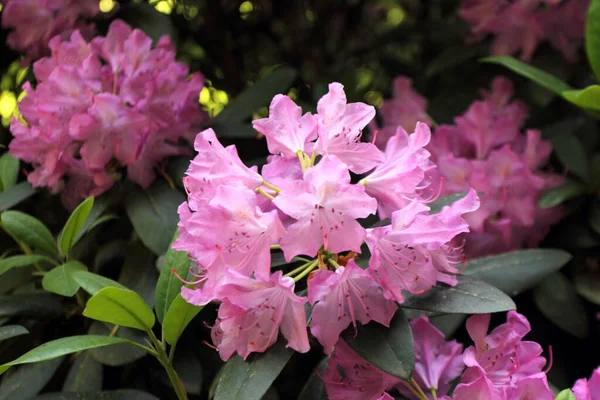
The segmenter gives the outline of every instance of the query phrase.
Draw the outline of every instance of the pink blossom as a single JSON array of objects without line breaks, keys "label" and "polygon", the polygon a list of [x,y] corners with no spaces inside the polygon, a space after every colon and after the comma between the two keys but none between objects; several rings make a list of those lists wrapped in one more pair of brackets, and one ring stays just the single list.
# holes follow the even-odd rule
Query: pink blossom
[{"label": "pink blossom", "polygon": [[[445,335],[430,323],[428,317],[419,317],[410,322],[413,333],[416,364],[412,376],[420,387],[426,392],[435,389],[437,395],[440,396],[447,394],[453,381],[460,376],[464,368],[462,360],[462,354],[463,346],[455,341],[445,341]],[[414,395],[401,384],[397,388],[404,396],[410,399],[415,399]]]},{"label": "pink blossom", "polygon": [[256,280],[249,278],[229,269],[225,284],[219,288],[221,296],[224,300],[219,309],[219,315],[211,333],[212,339],[224,362],[235,352],[245,359],[251,352],[263,352],[276,342],[280,330],[288,342],[288,346],[299,352],[304,353],[310,350],[306,328],[306,316],[304,306],[306,298],[294,295],[294,282],[292,278],[282,276],[281,270],[276,272],[267,280]]},{"label": "pink blossom", "polygon": [[576,381],[572,389],[573,392],[577,400],[596,400],[600,399],[600,366],[593,371],[593,372],[589,380],[583,378]]},{"label": "pink blossom", "polygon": [[99,11],[98,0],[5,0],[2,15],[2,28],[14,28],[9,34],[7,40],[8,45],[15,50],[26,54],[26,62],[33,61],[49,53],[48,45],[51,39],[58,35],[63,39],[67,39],[74,30],[79,30],[87,37],[91,36],[95,30],[93,24],[86,24],[84,20],[94,17]]},{"label": "pink blossom", "polygon": [[350,184],[350,175],[346,166],[340,160],[333,156],[324,156],[317,165],[308,169],[304,175],[304,181],[295,181],[275,198],[274,204],[282,211],[297,220],[287,228],[287,232],[281,241],[281,247],[288,261],[298,254],[303,254],[314,257],[323,244],[325,249],[336,253],[344,251],[351,251],[360,252],[360,248],[365,236],[365,229],[357,222],[355,218],[363,218],[375,212],[377,205],[377,201],[365,193],[364,186]]},{"label": "pink blossom", "polygon": [[265,135],[270,153],[288,158],[295,158],[298,151],[304,152],[306,148],[307,143],[317,138],[317,129],[315,117],[309,113],[302,115],[302,109],[293,102],[288,96],[282,95],[276,95],[272,101],[269,110],[269,117],[256,120],[253,121],[253,127],[259,132]]},{"label": "pink blossom", "polygon": [[360,142],[362,130],[376,116],[374,107],[361,103],[353,103],[347,104],[346,96],[342,84],[332,82],[329,86],[329,92],[320,99],[317,106],[318,113],[317,117],[318,125],[318,139],[315,146],[317,153],[323,155],[334,155],[347,165],[350,170],[356,173],[363,173],[368,171],[384,160],[384,155],[373,144]]},{"label": "pink blossom", "polygon": [[[333,352],[328,362],[324,376],[325,386],[329,400],[374,400],[382,398],[386,399],[385,392],[400,382],[398,378],[392,376],[378,369],[363,359],[353,351],[347,343],[340,339],[336,344]],[[339,367],[343,370],[345,376],[340,375]]]},{"label": "pink blossom", "polygon": [[423,148],[430,142],[431,134],[428,126],[423,123],[417,123],[414,134],[409,135],[400,127],[387,143],[385,150],[386,161],[379,165],[368,175],[359,182],[365,186],[367,194],[377,199],[378,203],[378,214],[381,219],[389,218],[393,212],[405,206],[414,198],[419,198],[419,190],[427,186],[424,182],[426,172],[435,167],[429,159],[430,153]]},{"label": "pink blossom", "polygon": [[360,268],[353,260],[349,260],[346,267],[341,266],[336,271],[322,270],[316,271],[308,282],[308,298],[313,308],[310,328],[312,333],[323,346],[326,354],[331,352],[342,331],[352,323],[356,331],[358,319],[363,325],[373,320],[387,327],[397,309],[394,302],[384,298],[381,289],[368,272]]},{"label": "pink blossom", "polygon": [[379,110],[379,113],[383,121],[383,126],[379,129],[374,121],[370,125],[371,130],[378,131],[375,143],[380,149],[384,149],[389,138],[396,134],[397,127],[401,127],[407,132],[412,131],[419,121],[431,126],[432,121],[426,111],[428,102],[425,98],[415,91],[412,87],[412,80],[403,76],[394,78],[392,92],[392,99],[385,100]]},{"label": "pink blossom", "polygon": [[365,240],[371,253],[369,268],[382,287],[386,298],[400,302],[404,301],[403,290],[413,293],[423,293],[435,285],[438,280],[450,284],[456,284],[456,279],[452,274],[459,273],[455,266],[462,260],[459,249],[453,248],[449,243],[456,235],[469,230],[468,224],[460,215],[476,210],[479,205],[479,200],[475,192],[471,190],[467,195],[450,206],[446,206],[439,214],[428,215],[429,208],[416,200],[392,214],[392,225],[369,229]]}]

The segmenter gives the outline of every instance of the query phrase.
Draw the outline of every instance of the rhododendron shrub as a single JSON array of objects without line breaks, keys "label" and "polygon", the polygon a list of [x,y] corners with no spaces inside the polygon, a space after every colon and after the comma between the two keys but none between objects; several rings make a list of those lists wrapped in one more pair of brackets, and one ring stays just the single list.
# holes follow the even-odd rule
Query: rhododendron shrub
[{"label": "rhododendron shrub", "polygon": [[197,102],[198,95],[203,86],[203,76],[197,72],[188,78],[188,66],[175,61],[175,50],[169,38],[164,35],[154,48],[151,39],[141,30],[133,29],[118,19],[111,24],[106,37],[97,37],[88,43],[79,31],[74,31],[67,42],[56,36],[50,42],[51,56],[39,60],[32,66],[38,83],[33,87],[28,81],[23,87],[27,96],[18,104],[22,117],[14,117],[10,127],[15,139],[9,144],[12,156],[32,164],[33,169],[27,176],[34,187],[46,187],[53,193],[61,193],[64,203],[71,208],[87,196],[102,194],[118,180],[123,168],[130,179],[143,187],[148,187],[156,175],[155,169],[166,157],[190,153],[179,141],[192,141],[197,128],[206,119]]}]

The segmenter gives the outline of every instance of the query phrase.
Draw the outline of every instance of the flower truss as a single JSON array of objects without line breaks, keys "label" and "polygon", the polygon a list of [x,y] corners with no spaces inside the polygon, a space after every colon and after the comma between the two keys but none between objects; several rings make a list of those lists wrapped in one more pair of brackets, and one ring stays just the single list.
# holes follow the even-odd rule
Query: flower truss
[{"label": "flower truss", "polygon": [[[429,159],[430,153],[424,148],[430,141],[430,131],[426,124],[417,122],[414,134],[409,134],[399,127],[383,152],[373,144],[360,141],[362,129],[374,118],[375,108],[362,103],[347,103],[342,84],[331,83],[328,92],[319,100],[316,114],[305,113],[288,96],[278,95],[272,101],[268,118],[254,120],[254,128],[265,136],[271,155],[261,171],[243,165],[234,146],[223,147],[211,129],[200,132],[195,141],[196,154],[183,180],[189,199],[179,207],[179,236],[172,248],[188,252],[194,266],[191,272],[198,278],[182,288],[182,297],[192,304],[203,305],[214,300],[220,302],[218,317],[212,329],[212,340],[222,359],[227,360],[235,353],[244,358],[254,352],[263,352],[276,342],[280,331],[289,346],[301,353],[310,349],[305,307],[312,309],[309,329],[327,354],[338,348],[341,331],[372,321],[387,326],[407,293],[419,294],[430,290],[438,281],[456,285],[457,265],[463,261],[460,249],[449,244],[455,236],[468,231],[468,225],[462,215],[477,210],[480,201],[473,189],[462,199],[432,215],[426,203],[431,200],[428,175],[435,167]],[[300,266],[294,269],[271,266],[271,252],[281,250],[286,261]],[[360,220],[374,214],[392,221],[386,225],[365,229]],[[372,256],[367,265],[358,265],[357,256],[367,246]],[[380,387],[386,387],[390,377],[383,377]],[[362,176],[355,184],[351,172]],[[305,295],[297,292],[306,287]]]},{"label": "flower truss", "polygon": [[36,187],[48,187],[53,193],[62,192],[63,200],[68,207],[72,207],[88,196],[100,194],[110,188],[119,177],[119,169],[126,166],[128,178],[146,188],[154,179],[156,165],[166,157],[189,152],[180,142],[180,138],[193,142],[194,133],[206,117],[199,107],[198,96],[203,86],[203,77],[197,72],[188,80],[188,66],[175,61],[175,50],[169,38],[165,35],[153,49],[151,39],[139,29],[133,30],[121,20],[115,20],[110,26],[107,37],[96,37],[90,43],[86,42],[79,31],[75,31],[67,42],[56,36],[50,42],[51,56],[40,59],[33,68],[38,83],[34,89],[28,82],[23,86],[27,96],[20,102],[19,108],[22,118],[14,118],[10,126],[14,138],[9,147],[13,156],[32,164],[34,170],[28,174],[28,180]]}]

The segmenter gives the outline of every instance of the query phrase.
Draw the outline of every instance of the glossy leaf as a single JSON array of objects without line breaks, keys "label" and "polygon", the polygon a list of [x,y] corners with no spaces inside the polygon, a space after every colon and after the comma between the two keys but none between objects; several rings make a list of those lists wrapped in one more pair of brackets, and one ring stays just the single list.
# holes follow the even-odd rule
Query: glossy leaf
[{"label": "glossy leaf", "polygon": [[1,275],[13,268],[17,268],[26,267],[34,264],[41,261],[49,260],[47,257],[39,255],[16,255],[8,258],[0,259],[0,275]]},{"label": "glossy leaf", "polygon": [[584,148],[580,140],[575,135],[562,135],[551,139],[554,151],[560,160],[570,172],[587,182],[590,180],[590,176],[587,156]]},{"label": "glossy leaf", "polygon": [[349,345],[364,359],[379,369],[392,375],[405,380],[409,380],[415,365],[414,343],[411,329],[407,319],[402,310],[398,310],[391,322],[389,328],[376,323],[372,323],[358,327],[358,333],[356,336],[353,329],[346,331],[344,338]]},{"label": "glossy leaf", "polygon": [[498,255],[469,260],[464,274],[490,284],[511,296],[515,296],[534,287],[541,281],[561,268],[571,260],[571,255],[563,250],[557,249],[531,249],[510,252]]},{"label": "glossy leaf", "polygon": [[30,332],[24,327],[19,325],[7,325],[5,326],[0,327],[0,341],[1,341],[14,337],[27,334]]},{"label": "glossy leaf", "polygon": [[551,189],[542,194],[538,200],[538,206],[541,208],[550,208],[582,195],[587,192],[587,187],[579,182],[571,181],[566,181],[563,185]]},{"label": "glossy leaf", "polygon": [[596,77],[596,81],[600,81],[600,1],[596,0],[591,0],[587,13],[585,28],[585,47],[589,63]]},{"label": "glossy leaf", "polygon": [[47,291],[68,297],[74,296],[77,291],[79,290],[80,286],[74,278],[73,273],[77,271],[87,271],[87,267],[79,262],[77,261],[71,261],[56,267],[44,275],[42,282],[43,288]]},{"label": "glossy leaf", "polygon": [[427,292],[421,295],[407,295],[405,302],[400,305],[404,308],[415,309],[445,313],[458,313],[471,314],[490,313],[506,311],[516,309],[514,302],[504,293],[500,290],[484,282],[472,278],[472,277],[458,275],[458,285],[452,286],[440,283]]},{"label": "glossy leaf", "polygon": [[119,343],[130,343],[127,340],[115,337],[107,336],[87,335],[66,337],[45,343],[24,354],[15,360],[4,364],[0,366],[0,374],[4,373],[9,368],[16,365],[34,363],[50,360],[69,354],[89,349],[111,345]]},{"label": "glossy leaf", "polygon": [[43,394],[34,398],[34,400],[159,400],[158,398],[146,392],[134,389],[118,389],[120,390],[104,391],[99,391],[95,392],[91,391],[71,392],[49,393]]},{"label": "glossy leaf", "polygon": [[539,310],[551,321],[559,327],[575,336],[582,338],[587,337],[589,330],[589,324],[586,310],[573,285],[562,273],[555,273],[547,278],[533,290],[534,300]]},{"label": "glossy leaf", "polygon": [[72,275],[75,282],[84,290],[91,295],[97,294],[98,292],[106,287],[115,287],[123,289],[127,289],[126,287],[115,281],[105,277],[86,271],[81,270],[79,271],[74,271]]},{"label": "glossy leaf", "polygon": [[0,317],[11,316],[25,316],[37,319],[49,317],[55,317],[61,314],[64,310],[62,303],[54,296],[48,293],[28,293],[16,294],[4,296],[0,296]]},{"label": "glossy leaf", "polygon": [[12,156],[9,152],[4,152],[0,158],[0,191],[3,192],[11,189],[16,184],[18,176],[20,161]]},{"label": "glossy leaf", "polygon": [[[125,343],[103,348],[90,349],[89,352],[96,361],[104,365],[115,367],[123,366],[131,363],[143,357],[147,354],[143,349]],[[146,345],[147,334],[138,330],[125,327],[119,327],[113,335],[113,336],[128,340],[142,345]],[[94,321],[87,334],[94,335],[109,336],[115,325],[105,323],[98,321]]]},{"label": "glossy leaf", "polygon": [[555,400],[577,400],[573,392],[569,389],[565,389],[558,394]]},{"label": "glossy leaf", "polygon": [[293,350],[285,347],[284,342],[280,341],[274,345],[263,353],[257,354],[253,354],[245,361],[236,355],[229,359],[220,372],[216,388],[214,400],[261,400],[263,396],[283,369],[293,354]]},{"label": "glossy leaf", "polygon": [[[280,67],[271,72],[270,74],[245,90],[235,98],[231,100],[227,105],[213,120],[214,123],[218,123],[236,121],[242,121],[252,115],[252,113],[261,107],[268,106],[275,95],[281,93],[286,93],[289,88],[296,78],[297,74],[295,69],[288,67]],[[215,131],[218,136],[221,132]]]},{"label": "glossy leaf", "polygon": [[585,298],[586,300],[600,306],[600,270],[592,263],[583,263],[582,265],[578,265],[575,271],[574,279],[573,281],[578,294]]},{"label": "glossy leaf", "polygon": [[89,318],[118,325],[146,331],[150,330],[155,325],[155,317],[153,312],[138,294],[130,290],[113,287],[105,287],[88,300],[86,307],[83,312],[83,315]]},{"label": "glossy leaf", "polygon": [[140,241],[137,241],[127,246],[126,251],[125,261],[121,270],[118,281],[124,286],[140,295],[146,304],[153,308],[154,304],[155,290],[159,274],[154,267],[156,256],[145,247]]},{"label": "glossy leaf", "polygon": [[[62,388],[63,391],[81,392],[90,391],[99,391],[102,389],[103,371],[102,364],[95,360],[90,351],[84,351],[77,356],[68,373]],[[105,349],[113,348],[118,345],[114,345]]]},{"label": "glossy leaf", "polygon": [[72,213],[64,226],[59,239],[59,247],[62,253],[66,255],[68,254],[74,244],[76,239],[83,228],[86,220],[90,214],[94,203],[94,197],[92,196],[80,203]]},{"label": "glossy leaf", "polygon": [[179,338],[187,326],[197,314],[204,308],[187,303],[179,294],[171,304],[164,318],[163,325],[163,336],[167,343],[173,346],[176,344]]},{"label": "glossy leaf", "polygon": [[48,253],[57,257],[58,253],[56,243],[52,234],[44,224],[36,218],[19,211],[6,211],[1,214],[0,219],[5,229],[15,238],[23,242],[33,249],[37,249]]},{"label": "glossy leaf", "polygon": [[[190,261],[187,252],[174,250],[170,246],[166,253],[156,287],[155,298],[155,307],[158,320],[162,323],[163,319],[173,300],[177,297],[181,290],[183,283],[175,274],[173,270],[181,277],[187,277],[190,266]],[[172,242],[177,238],[178,234],[176,231]]]},{"label": "glossy leaf", "polygon": [[595,84],[579,90],[573,90],[563,91],[562,95],[565,99],[578,106],[582,108],[600,111],[600,85]]},{"label": "glossy leaf", "polygon": [[[22,366],[13,374],[4,379],[2,385],[0,385],[0,400],[30,399],[41,391],[51,379],[62,362],[64,358],[60,357],[51,360],[47,360],[34,364],[26,365]],[[6,363],[4,366],[0,366],[0,373],[4,372]]]},{"label": "glossy leaf", "polygon": [[157,255],[164,254],[167,250],[176,229],[179,218],[177,212],[178,206],[185,201],[185,196],[180,191],[170,188],[164,181],[156,181],[149,189],[145,190],[135,187],[131,189],[126,198],[125,205],[127,213],[133,225],[136,232],[144,244]]},{"label": "glossy leaf", "polygon": [[18,204],[22,201],[30,197],[36,193],[36,191],[28,181],[23,182],[19,183],[4,192],[0,193],[0,211],[5,211]]}]

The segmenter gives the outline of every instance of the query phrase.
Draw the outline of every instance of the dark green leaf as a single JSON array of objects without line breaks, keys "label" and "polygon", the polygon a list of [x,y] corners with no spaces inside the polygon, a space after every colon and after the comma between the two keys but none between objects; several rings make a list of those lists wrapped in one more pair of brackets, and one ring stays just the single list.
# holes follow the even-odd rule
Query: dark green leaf
[{"label": "dark green leaf", "polygon": [[62,230],[59,240],[59,247],[62,253],[66,255],[68,254],[75,242],[75,240],[79,235],[83,228],[86,220],[90,214],[94,203],[94,197],[92,196],[80,203],[70,216]]},{"label": "dark green leaf", "polygon": [[[175,355],[173,363],[173,367],[177,372],[188,394],[194,394],[198,395],[202,393],[203,375],[203,371],[202,366],[198,358],[193,352],[185,351],[178,351]],[[158,371],[161,381],[167,386],[172,387],[172,384],[162,368],[161,367]]]},{"label": "dark green leaf", "polygon": [[415,363],[414,345],[412,332],[407,319],[402,310],[398,310],[391,322],[389,329],[377,323],[367,324],[358,328],[358,333],[356,336],[353,330],[345,333],[344,338],[349,345],[362,357],[371,364],[385,372],[405,380],[409,380],[413,371]]},{"label": "dark green leaf", "polygon": [[8,326],[4,326],[0,327],[0,341],[8,339],[14,337],[27,334],[30,332],[24,327],[19,325],[6,325]]},{"label": "dark green leaf", "polygon": [[578,337],[583,338],[587,336],[589,331],[589,324],[586,310],[573,285],[562,273],[555,273],[544,280],[533,291],[535,303],[541,312],[551,321],[556,325],[566,331]]},{"label": "dark green leaf", "polygon": [[97,294],[98,292],[106,287],[115,287],[123,289],[128,289],[116,281],[87,271],[75,271],[72,275],[75,282],[84,290],[91,295]]},{"label": "dark green leaf", "polygon": [[6,272],[0,279],[0,294],[6,294],[32,281],[34,277],[32,274],[35,270],[33,266],[12,269]]},{"label": "dark green leaf", "polygon": [[[236,121],[242,121],[252,115],[252,113],[261,107],[269,105],[271,100],[276,94],[285,93],[295,79],[297,74],[295,69],[288,67],[280,67],[272,72],[267,76],[245,90],[235,98],[231,100],[227,106],[213,120],[214,123],[218,123]],[[216,131],[218,136],[221,132]]]},{"label": "dark green leaf", "polygon": [[568,180],[561,186],[546,191],[538,200],[538,206],[541,208],[549,208],[560,204],[566,201],[583,195],[587,190],[586,186],[578,182]]},{"label": "dark green leaf", "polygon": [[585,263],[577,266],[574,277],[574,281],[575,287],[578,293],[587,300],[595,304],[600,305],[600,269],[593,263]]},{"label": "dark green leaf", "polygon": [[[35,364],[22,366],[12,375],[5,379],[0,387],[0,400],[28,399],[39,393],[50,380],[64,359],[61,357]],[[0,366],[0,373],[4,372],[9,367],[4,366]]]},{"label": "dark green leaf", "polygon": [[298,400],[327,400],[327,396],[325,388],[325,383],[322,377],[325,375],[325,371],[329,357],[326,357],[319,363],[315,372],[313,372],[304,386],[297,399]]},{"label": "dark green leaf", "polygon": [[5,152],[0,158],[0,191],[4,192],[12,188],[16,184],[18,176],[19,168],[20,163],[19,160],[11,156],[9,152]]},{"label": "dark green leaf", "polygon": [[[89,351],[93,358],[101,364],[116,367],[129,364],[143,357],[147,354],[143,349],[126,344],[117,344],[112,347],[92,349]],[[119,327],[114,336],[144,345],[147,338],[147,334],[134,329],[123,327]],[[89,330],[88,334],[106,336],[110,334],[114,326],[98,321],[94,321]]]},{"label": "dark green leaf", "polygon": [[28,181],[24,181],[12,187],[6,191],[0,193],[0,211],[4,211],[7,210],[36,193],[36,189],[34,189]]},{"label": "dark green leaf", "polygon": [[468,46],[460,45],[456,45],[447,48],[438,56],[429,62],[425,71],[425,77],[432,77],[451,68],[455,67],[479,55],[482,55],[488,49],[484,46],[480,45],[472,45]]},{"label": "dark green leaf", "polygon": [[49,260],[47,257],[39,255],[17,255],[11,257],[5,258],[0,260],[0,275],[4,274],[4,273],[13,268],[17,268],[29,266],[41,261]]},{"label": "dark green leaf", "polygon": [[126,210],[136,232],[144,244],[157,255],[164,254],[167,250],[176,229],[179,220],[177,212],[178,206],[185,201],[185,197],[180,191],[170,188],[164,181],[157,181],[147,190],[142,190],[136,187],[132,188],[125,201]]},{"label": "dark green leaf", "polygon": [[576,117],[566,118],[557,122],[543,127],[542,130],[542,137],[547,140],[554,138],[558,136],[568,135],[572,135],[580,129],[586,125],[587,119],[580,116]]},{"label": "dark green leaf", "polygon": [[46,293],[25,293],[21,294],[15,294],[7,296],[0,296],[0,317],[9,316],[24,316],[36,318],[55,317],[63,313],[64,308],[59,300],[50,294]]},{"label": "dark green leaf", "polygon": [[73,273],[77,271],[87,271],[87,267],[77,261],[71,261],[54,268],[45,275],[42,280],[42,286],[47,291],[68,297],[74,296],[79,289],[80,286],[74,278]]},{"label": "dark green leaf", "polygon": [[[170,245],[165,257],[156,288],[155,297],[155,306],[157,317],[161,323],[171,304],[180,292],[183,282],[174,274],[173,269],[181,277],[187,277],[190,266],[190,261],[187,252],[174,250]],[[173,237],[173,241],[178,237],[177,231]]]},{"label": "dark green leaf", "polygon": [[590,177],[587,156],[584,148],[579,139],[573,135],[563,135],[555,137],[551,140],[554,150],[561,162],[565,165],[568,170],[582,179],[589,183]]},{"label": "dark green leaf", "polygon": [[113,287],[105,287],[88,300],[86,307],[83,312],[83,315],[89,318],[114,324],[146,331],[150,330],[155,325],[155,317],[153,312],[138,294],[130,290]]},{"label": "dark green leaf", "polygon": [[38,396],[33,400],[159,400],[158,398],[146,392],[134,389],[119,389],[119,390],[96,392],[84,391],[78,393],[72,392],[48,393]]},{"label": "dark green leaf", "polygon": [[176,344],[179,338],[187,326],[196,315],[201,311],[203,307],[195,306],[187,302],[179,294],[171,304],[164,318],[163,327],[163,336],[167,343],[173,346]]},{"label": "dark green leaf", "polygon": [[234,121],[232,122],[225,122],[215,123],[211,126],[217,135],[221,137],[234,138],[256,138],[259,133],[255,130],[251,124]]},{"label": "dark green leaf", "polygon": [[577,400],[573,392],[569,389],[565,389],[558,394],[555,400]]},{"label": "dark green leaf", "polygon": [[107,336],[84,335],[78,336],[65,337],[45,343],[38,347],[31,350],[15,360],[4,364],[0,368],[0,374],[5,372],[9,368],[16,365],[34,363],[50,360],[69,354],[89,349],[111,345],[119,343],[130,343],[127,340],[115,337]]},{"label": "dark green leaf", "polygon": [[429,318],[431,323],[444,334],[447,338],[451,337],[462,324],[467,317],[467,315],[463,314],[447,314],[443,315],[433,316]]},{"label": "dark green leaf", "polygon": [[576,105],[582,108],[600,111],[600,85],[595,84],[580,90],[571,90],[562,92],[562,96],[567,100]]},{"label": "dark green leaf", "polygon": [[117,185],[107,192],[98,197],[95,197],[92,208],[79,233],[75,238],[75,242],[78,242],[85,233],[90,231],[95,227],[104,222],[117,217],[112,214],[102,215],[108,210],[110,206],[116,203],[120,203],[123,190],[123,185]]},{"label": "dark green leaf", "polygon": [[168,35],[173,43],[176,43],[176,32],[171,19],[169,15],[159,12],[156,8],[149,4],[145,3],[127,3],[120,6],[118,16],[134,28],[142,29],[153,41],[155,46],[163,35]]},{"label": "dark green leaf", "polygon": [[484,313],[491,313],[512,310],[516,308],[514,302],[504,293],[498,289],[484,282],[476,280],[468,276],[457,275],[458,283],[455,287],[440,283],[429,291],[421,295],[407,295],[405,301],[401,306],[405,308],[446,313],[477,314]]},{"label": "dark green leaf", "polygon": [[427,205],[430,207],[430,214],[436,214],[441,211],[443,207],[448,206],[461,199],[467,195],[466,192],[457,193],[441,197]]},{"label": "dark green leaf", "polygon": [[488,283],[501,290],[510,296],[514,296],[532,288],[548,276],[557,271],[571,260],[571,255],[563,250],[557,249],[532,249],[515,251],[497,255],[485,257],[468,261],[464,274]]},{"label": "dark green leaf", "polygon": [[596,77],[596,80],[600,81],[600,1],[596,0],[592,0],[587,12],[585,27],[585,47],[589,63]]},{"label": "dark green leaf", "polygon": [[154,266],[156,256],[151,252],[140,242],[137,241],[127,247],[125,261],[119,276],[119,281],[122,285],[139,294],[145,302],[151,307],[154,305],[155,289],[159,275]]},{"label": "dark green leaf", "polygon": [[[102,365],[92,357],[90,351],[84,351],[78,355],[70,369],[63,385],[62,390],[65,391],[79,392],[90,391],[99,391],[102,389],[103,371]],[[104,349],[110,349],[118,345],[114,345]]]},{"label": "dark green leaf", "polygon": [[184,190],[183,180],[182,180],[190,164],[190,157],[174,157],[170,159],[166,168],[167,173],[177,187]]},{"label": "dark green leaf", "polygon": [[245,361],[236,354],[228,360],[220,374],[216,389],[214,400],[261,400],[264,395],[285,366],[293,354],[293,350],[286,348],[283,342],[279,341],[265,352],[260,354],[252,355]]},{"label": "dark green leaf", "polygon": [[[115,214],[105,214],[97,219],[90,225],[89,229],[90,231],[96,227],[102,224],[111,220],[118,219],[118,216]],[[81,235],[81,232],[84,232],[83,228],[80,233]],[[76,238],[77,242],[78,238]]]},{"label": "dark green leaf", "polygon": [[18,211],[6,211],[1,214],[1,221],[6,230],[15,238],[23,242],[32,248],[46,252],[57,257],[58,253],[56,243],[52,234],[44,224],[34,217]]}]

